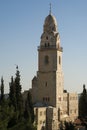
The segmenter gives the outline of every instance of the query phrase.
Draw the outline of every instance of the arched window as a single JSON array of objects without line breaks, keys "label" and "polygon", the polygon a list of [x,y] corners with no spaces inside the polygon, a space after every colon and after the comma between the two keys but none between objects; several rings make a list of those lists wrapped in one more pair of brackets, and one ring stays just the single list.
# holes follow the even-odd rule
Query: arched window
[{"label": "arched window", "polygon": [[61,57],[59,55],[59,64],[61,64]]},{"label": "arched window", "polygon": [[48,64],[49,62],[49,58],[46,54],[44,61],[45,59],[45,64]]},{"label": "arched window", "polygon": [[46,38],[48,41],[48,36]]},{"label": "arched window", "polygon": [[45,86],[47,86],[47,82],[46,81]]},{"label": "arched window", "polygon": [[58,50],[59,48],[59,42],[58,44]]}]

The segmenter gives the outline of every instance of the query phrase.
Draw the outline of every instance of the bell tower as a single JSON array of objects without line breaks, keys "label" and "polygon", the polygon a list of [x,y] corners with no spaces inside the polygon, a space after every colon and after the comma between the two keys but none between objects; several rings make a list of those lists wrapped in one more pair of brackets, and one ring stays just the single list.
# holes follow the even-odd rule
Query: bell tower
[{"label": "bell tower", "polygon": [[55,17],[51,14],[51,10],[49,14],[47,17],[46,16],[43,27],[43,32],[41,36],[40,46],[38,48],[38,63],[37,80],[37,93],[35,98],[35,102],[40,102],[44,104],[50,105],[56,107],[58,107],[62,99],[63,91],[63,80],[62,63],[62,55],[63,49],[60,44],[60,37],[59,33],[57,29],[57,23]]}]

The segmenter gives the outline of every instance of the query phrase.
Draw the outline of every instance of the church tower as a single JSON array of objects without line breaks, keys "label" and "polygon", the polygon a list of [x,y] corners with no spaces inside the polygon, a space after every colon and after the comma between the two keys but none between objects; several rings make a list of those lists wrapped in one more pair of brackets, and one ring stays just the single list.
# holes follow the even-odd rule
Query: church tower
[{"label": "church tower", "polygon": [[40,46],[38,48],[38,67],[37,76],[33,78],[32,82],[33,94],[33,101],[34,103],[39,102],[48,105],[53,106],[58,108],[61,104],[62,97],[63,93],[64,85],[63,75],[62,68],[62,56],[63,48],[61,46],[60,41],[60,37],[59,33],[57,29],[57,23],[55,17],[51,14],[51,10],[49,14],[45,19],[43,28],[43,32],[41,36]]},{"label": "church tower", "polygon": [[61,121],[74,121],[78,116],[78,97],[77,93],[70,93],[66,91],[64,91],[64,79],[62,67],[62,55],[63,49],[61,46],[60,41],[60,37],[57,25],[57,22],[55,18],[51,13],[51,9],[50,12],[48,16],[46,17],[44,22],[42,36],[41,34],[40,44],[38,47],[38,68],[37,75],[33,78],[32,83],[32,90],[31,88],[32,99],[34,106],[35,121],[37,125],[37,130],[41,130],[46,128],[48,130],[55,130],[59,129],[60,120]]}]

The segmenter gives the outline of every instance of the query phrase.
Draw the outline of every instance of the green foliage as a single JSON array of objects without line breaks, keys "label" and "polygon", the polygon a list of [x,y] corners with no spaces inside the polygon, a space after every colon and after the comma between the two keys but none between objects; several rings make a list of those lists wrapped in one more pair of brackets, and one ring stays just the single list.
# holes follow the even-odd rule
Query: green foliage
[{"label": "green foliage", "polygon": [[20,73],[18,69],[18,68],[17,66],[16,75],[15,79],[14,80],[12,75],[11,80],[10,84],[9,82],[10,92],[9,93],[10,105],[13,105],[16,111],[17,110],[23,111],[22,110],[22,102],[23,102],[22,98],[21,89],[22,89],[20,83]]},{"label": "green foliage", "polygon": [[24,114],[24,118],[28,120],[28,123],[29,121],[32,125],[34,121],[34,113],[32,101],[30,90],[27,95],[27,97],[25,101],[25,105]]},{"label": "green foliage", "polygon": [[4,99],[4,81],[2,76],[1,80],[1,84],[0,89],[1,87],[1,94],[0,101],[1,103]]},{"label": "green foliage", "polygon": [[10,91],[9,92],[9,97],[10,101],[9,105],[13,105],[15,109],[17,108],[16,103],[16,96],[15,83],[13,79],[13,75],[11,78],[11,82],[9,84]]},{"label": "green foliage", "polygon": [[21,90],[22,88],[20,84],[20,73],[18,69],[18,66],[16,71],[16,76],[13,80],[13,77],[11,77],[11,82],[9,84],[9,97],[8,99],[4,98],[4,81],[2,77],[1,82],[1,88],[2,88],[1,92],[1,96],[3,100],[1,100],[0,105],[0,130],[17,130],[15,129],[22,130],[36,130],[36,128],[33,124],[34,118],[34,113],[33,108],[32,101],[30,93],[28,93],[27,98],[25,102],[25,106],[24,107],[23,102]]},{"label": "green foliage", "polygon": [[36,127],[29,123],[25,122],[21,122],[15,125],[15,126],[8,129],[9,130],[37,130]]},{"label": "green foliage", "polygon": [[85,118],[83,117],[87,117],[87,94],[86,89],[84,84],[83,87],[83,91],[80,96],[79,103],[79,116]]},{"label": "green foliage", "polygon": [[63,123],[61,120],[59,128],[61,130],[75,130],[74,124],[71,122],[64,121]]},{"label": "green foliage", "polygon": [[34,121],[34,113],[32,101],[32,97],[30,92],[29,90],[27,97],[27,105],[30,113],[31,119],[32,124]]},{"label": "green foliage", "polygon": [[0,126],[1,130],[7,129],[9,119],[11,118],[13,111],[13,109],[9,107],[8,102],[8,100],[4,100],[4,101],[0,106]]},{"label": "green foliage", "polygon": [[71,122],[65,122],[67,121],[64,122],[65,126],[65,130],[74,130],[75,128],[73,123]]},{"label": "green foliage", "polygon": [[22,106],[22,98],[21,91],[20,78],[20,73],[17,67],[15,82],[15,87],[16,93],[16,97],[17,109],[21,110]]}]

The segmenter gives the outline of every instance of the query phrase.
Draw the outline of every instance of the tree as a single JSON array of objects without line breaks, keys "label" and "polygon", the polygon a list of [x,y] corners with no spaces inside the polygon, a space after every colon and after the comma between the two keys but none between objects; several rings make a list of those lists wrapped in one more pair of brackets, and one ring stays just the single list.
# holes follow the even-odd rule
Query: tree
[{"label": "tree", "polygon": [[0,85],[1,91],[1,102],[4,98],[4,81],[2,76],[1,81],[1,87]]},{"label": "tree", "polygon": [[33,124],[34,120],[34,110],[32,101],[32,97],[30,91],[29,91],[27,96],[28,106],[29,106],[29,110],[31,117],[31,121]]},{"label": "tree", "polygon": [[21,121],[23,117],[22,114],[23,116],[23,104],[22,93],[21,92],[22,88],[20,84],[20,73],[18,69],[18,65],[16,68],[16,76],[14,81],[15,85],[15,90],[16,104],[16,117],[18,121],[20,120]]},{"label": "tree", "polygon": [[9,84],[10,90],[9,88],[9,93],[10,105],[13,105],[16,111],[17,106],[16,103],[16,94],[15,83],[12,75],[11,80],[11,82]]},{"label": "tree", "polygon": [[30,91],[29,91],[27,95],[27,98],[25,102],[25,106],[24,117],[28,119],[29,119],[29,120],[32,124],[34,121],[34,111],[33,107],[32,98]]},{"label": "tree", "polygon": [[11,80],[11,82],[9,84],[10,90],[9,88],[10,91],[9,92],[10,104],[14,106],[15,108],[15,110],[19,110],[20,111],[22,107],[22,99],[21,88],[22,90],[20,83],[20,73],[18,69],[18,65],[16,68],[16,76],[14,80],[12,75]]},{"label": "tree", "polygon": [[70,121],[71,122],[67,121],[69,122],[65,121],[63,122],[62,120],[59,125],[59,130],[75,130],[74,124]]},{"label": "tree", "polygon": [[64,122],[65,126],[65,130],[74,130],[75,128],[73,123],[71,122],[65,122],[67,121]]},{"label": "tree", "polygon": [[17,70],[16,71],[15,84],[16,97],[17,109],[20,110],[21,110],[22,106],[22,99],[21,88],[22,90],[20,83],[20,73],[18,69],[18,65],[16,68]]},{"label": "tree", "polygon": [[[20,73],[18,69],[18,65],[16,68],[16,74],[15,78],[11,77],[11,80],[9,84],[9,98],[4,98],[4,81],[2,76],[1,81],[1,86],[0,84],[1,92],[1,99],[5,99],[1,101],[3,102],[0,102],[0,129],[3,130],[8,130],[6,129],[12,130],[10,129],[14,130],[17,129],[21,130],[25,130],[29,129],[32,130],[36,130],[36,128],[33,124],[34,118],[33,113],[34,115],[33,108],[30,92],[29,94],[28,92],[25,108],[25,113],[22,112],[24,112],[23,100],[22,97],[21,88],[22,90],[20,83]],[[24,116],[23,114],[24,114],[26,115]]]},{"label": "tree", "polygon": [[87,94],[86,89],[84,84],[83,87],[83,91],[80,96],[79,101],[79,116],[85,118],[83,117],[87,117]]}]

